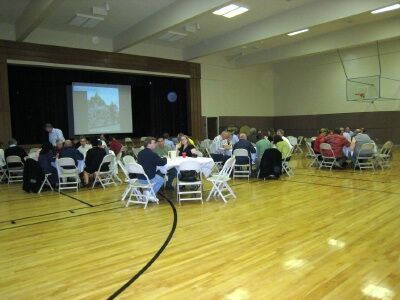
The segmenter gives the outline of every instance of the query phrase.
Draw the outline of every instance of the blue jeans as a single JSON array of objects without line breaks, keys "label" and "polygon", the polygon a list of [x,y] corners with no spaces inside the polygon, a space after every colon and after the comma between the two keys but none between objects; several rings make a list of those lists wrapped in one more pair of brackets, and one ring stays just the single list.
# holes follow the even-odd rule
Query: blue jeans
[{"label": "blue jeans", "polygon": [[[155,177],[149,181],[153,184],[153,189],[155,194],[157,193],[164,184],[164,178],[159,175],[155,175]],[[145,180],[138,179],[139,183],[145,184],[148,182]]]}]

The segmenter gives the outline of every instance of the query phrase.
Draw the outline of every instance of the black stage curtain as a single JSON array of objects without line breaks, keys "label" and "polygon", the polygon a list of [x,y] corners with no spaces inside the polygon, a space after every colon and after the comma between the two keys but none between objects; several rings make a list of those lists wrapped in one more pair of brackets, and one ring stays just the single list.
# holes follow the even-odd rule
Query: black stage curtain
[{"label": "black stage curtain", "polygon": [[[138,137],[151,135],[158,136],[165,132],[175,135],[180,132],[187,132],[187,103],[186,80],[179,78],[138,75],[94,71],[74,70],[28,66],[8,65],[12,134],[22,144],[29,144],[40,143],[47,139],[42,126],[46,123],[51,123],[62,130],[66,138],[70,137],[68,126],[68,90],[73,82],[130,85],[132,98],[132,112],[133,132],[114,136],[122,138],[128,136]],[[172,102],[168,101],[167,96],[169,92],[176,92],[178,101]]]}]

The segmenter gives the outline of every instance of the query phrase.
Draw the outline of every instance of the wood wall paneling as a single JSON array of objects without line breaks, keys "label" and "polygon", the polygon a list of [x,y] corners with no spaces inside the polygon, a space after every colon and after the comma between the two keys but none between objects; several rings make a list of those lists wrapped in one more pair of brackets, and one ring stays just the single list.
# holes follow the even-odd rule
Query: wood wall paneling
[{"label": "wood wall paneling", "polygon": [[8,87],[7,60],[16,60],[58,64],[77,65],[97,67],[123,69],[171,74],[186,75],[191,76],[188,80],[188,96],[189,104],[188,123],[190,130],[190,134],[197,138],[202,138],[201,115],[201,102],[200,79],[201,77],[200,64],[182,61],[108,52],[72,48],[17,42],[0,40],[0,118],[0,139],[8,139],[11,135],[11,128]]}]

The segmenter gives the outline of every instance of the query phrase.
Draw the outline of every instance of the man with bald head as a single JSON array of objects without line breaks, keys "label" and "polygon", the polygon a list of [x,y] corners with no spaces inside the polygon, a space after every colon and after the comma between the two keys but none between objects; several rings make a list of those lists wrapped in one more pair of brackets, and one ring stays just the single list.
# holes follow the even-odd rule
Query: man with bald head
[{"label": "man with bald head", "polygon": [[210,153],[214,161],[219,162],[223,162],[223,163],[230,157],[227,152],[231,149],[231,145],[230,145],[228,140],[230,136],[229,132],[227,131],[222,131],[221,134],[215,137],[211,145]]},{"label": "man with bald head", "polygon": [[[251,153],[256,153],[256,149],[255,148],[251,143],[251,142],[247,140],[247,136],[245,133],[241,133],[239,136],[239,141],[235,144],[233,148],[233,152],[237,149],[243,149],[247,150],[248,154],[248,158],[250,159],[250,164],[251,162]],[[236,164],[248,164],[249,160],[245,157],[236,157]]]},{"label": "man with bald head", "polygon": [[61,151],[59,157],[60,158],[66,158],[66,157],[74,159],[75,163],[76,167],[78,163],[76,162],[79,160],[83,160],[84,158],[83,154],[74,147],[72,141],[70,140],[66,140],[64,143],[64,147]]}]

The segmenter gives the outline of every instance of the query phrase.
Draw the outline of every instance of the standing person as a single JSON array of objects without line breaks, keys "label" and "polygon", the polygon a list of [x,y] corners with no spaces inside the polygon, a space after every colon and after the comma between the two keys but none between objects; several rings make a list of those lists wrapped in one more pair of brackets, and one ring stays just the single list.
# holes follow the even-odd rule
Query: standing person
[{"label": "standing person", "polygon": [[[153,186],[154,193],[157,193],[164,184],[164,178],[157,173],[157,166],[163,166],[167,164],[167,159],[159,157],[156,153],[152,152],[156,147],[156,139],[153,137],[147,137],[144,141],[144,149],[138,153],[138,163],[143,167],[144,171],[149,179]],[[147,183],[144,176],[139,174],[138,176],[139,182],[143,183]]]},{"label": "standing person", "polygon": [[45,125],[45,129],[47,133],[48,131],[48,138],[51,145],[56,146],[57,141],[59,140],[63,142],[65,141],[65,139],[63,133],[60,129],[56,128],[55,129],[51,123],[46,123]]}]

